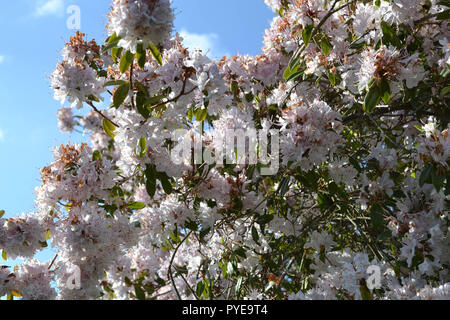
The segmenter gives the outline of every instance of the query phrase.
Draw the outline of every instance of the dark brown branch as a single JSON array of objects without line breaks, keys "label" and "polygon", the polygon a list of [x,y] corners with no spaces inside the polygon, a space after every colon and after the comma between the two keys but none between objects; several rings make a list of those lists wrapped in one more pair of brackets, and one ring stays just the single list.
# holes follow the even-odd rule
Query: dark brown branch
[{"label": "dark brown branch", "polygon": [[115,127],[119,128],[119,126],[114,122],[106,116],[99,110],[95,107],[91,101],[86,102],[92,107],[94,111],[100,115],[102,117],[112,123]]},{"label": "dark brown branch", "polygon": [[186,88],[187,80],[188,79],[184,80],[182,89],[180,93],[175,97],[166,101],[159,103],[151,107],[151,109],[155,109],[168,103],[174,102],[184,95],[186,95],[191,93],[196,89],[195,87],[191,90],[187,92],[185,92]]},{"label": "dark brown branch", "polygon": [[132,92],[131,99],[131,104],[133,109],[137,109],[136,108],[134,100],[133,83],[133,68],[134,58],[130,68],[130,78],[129,80],[130,84],[130,88]]},{"label": "dark brown branch", "polygon": [[57,253],[51,262],[51,263],[48,268],[48,270],[50,270],[54,264],[58,256],[58,253]]}]

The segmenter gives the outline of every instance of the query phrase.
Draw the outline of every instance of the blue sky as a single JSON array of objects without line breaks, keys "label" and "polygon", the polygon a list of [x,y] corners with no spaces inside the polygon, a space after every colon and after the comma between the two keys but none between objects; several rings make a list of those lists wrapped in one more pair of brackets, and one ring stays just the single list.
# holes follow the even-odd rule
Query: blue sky
[{"label": "blue sky", "polygon": [[[66,11],[70,5],[78,5],[81,10],[81,31],[100,42],[106,37],[105,26],[107,22],[106,14],[109,10],[110,0],[17,0],[13,1],[2,1],[2,9],[0,13],[0,37],[2,41],[0,48],[0,209],[6,210],[8,218],[34,209],[34,188],[40,184],[40,169],[52,161],[51,148],[62,143],[83,141],[87,139],[78,133],[69,135],[60,133],[57,128],[56,112],[61,106],[53,97],[48,78],[60,57],[60,50],[66,41],[75,31],[66,28],[66,21],[69,16]],[[264,32],[274,15],[262,0],[173,0],[177,12],[176,29],[186,37],[186,44],[206,50],[215,58],[224,55],[247,54],[259,54]]]}]

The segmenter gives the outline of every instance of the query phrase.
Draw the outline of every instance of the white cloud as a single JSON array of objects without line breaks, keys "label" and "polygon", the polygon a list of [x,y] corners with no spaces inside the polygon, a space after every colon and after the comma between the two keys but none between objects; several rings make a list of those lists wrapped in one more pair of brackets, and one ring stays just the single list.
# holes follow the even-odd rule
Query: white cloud
[{"label": "white cloud", "polygon": [[3,130],[1,128],[0,130],[0,142],[4,142],[5,134]]},{"label": "white cloud", "polygon": [[213,33],[207,34],[201,34],[191,33],[184,29],[181,29],[180,35],[183,39],[183,45],[192,50],[195,49],[200,49],[210,57],[212,58],[216,58],[220,59],[224,56],[229,55],[220,45],[219,39],[218,35]]},{"label": "white cloud", "polygon": [[4,63],[5,57],[4,56],[0,55],[0,65],[3,61]]},{"label": "white cloud", "polygon": [[40,17],[44,16],[53,15],[62,16],[64,13],[64,0],[46,0],[48,1],[39,0],[37,3],[36,9],[34,13],[34,15]]}]

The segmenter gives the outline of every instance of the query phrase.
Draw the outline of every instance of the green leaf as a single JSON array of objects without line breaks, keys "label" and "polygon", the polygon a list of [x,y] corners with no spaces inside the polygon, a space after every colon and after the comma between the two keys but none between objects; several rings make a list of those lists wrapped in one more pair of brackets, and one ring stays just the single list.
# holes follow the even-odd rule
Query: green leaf
[{"label": "green leaf", "polygon": [[145,138],[140,138],[138,142],[139,152],[137,152],[137,147],[135,150],[135,154],[140,158],[144,158],[146,154],[147,150],[147,142]]},{"label": "green leaf", "polygon": [[370,113],[374,110],[379,103],[380,99],[381,99],[379,87],[377,85],[373,85],[369,90],[365,98],[363,108],[365,112]]},{"label": "green leaf", "polygon": [[249,103],[253,101],[254,100],[254,96],[252,92],[248,92],[250,93],[245,94],[246,101]]},{"label": "green leaf", "polygon": [[440,95],[440,99],[443,99],[446,95],[450,94],[450,86],[448,86],[444,88],[441,91]]},{"label": "green leaf", "polygon": [[227,275],[231,277],[232,276],[234,272],[234,268],[232,263],[230,262],[228,262],[226,266],[226,271]]},{"label": "green leaf", "polygon": [[140,202],[131,202],[128,204],[128,208],[134,210],[140,210],[145,208],[147,206],[144,203]]},{"label": "green leaf", "polygon": [[297,56],[295,59],[291,59],[288,66],[292,70],[299,65],[301,56]]},{"label": "green leaf", "polygon": [[145,172],[146,182],[146,188],[147,192],[152,199],[155,195],[156,191],[156,173],[153,167],[153,166],[148,165]]},{"label": "green leaf", "polygon": [[431,177],[432,183],[438,192],[441,190],[444,185],[444,184],[446,177],[447,176],[439,174],[438,170],[434,170],[434,171],[432,174],[432,179]]},{"label": "green leaf", "polygon": [[113,81],[109,81],[104,84],[104,87],[113,86],[128,84],[128,82],[124,80],[111,80]]},{"label": "green leaf", "polygon": [[123,48],[117,47],[113,48],[112,47],[111,55],[114,63],[118,63],[120,57],[123,51]]},{"label": "green leaf", "polygon": [[380,231],[384,228],[384,222],[383,211],[382,207],[376,204],[372,206],[370,210],[370,214],[372,225],[374,226],[375,230]]},{"label": "green leaf", "polygon": [[152,54],[152,55],[156,61],[157,61],[159,65],[162,65],[163,61],[162,62],[162,57],[157,47],[152,43],[149,44],[149,49]]},{"label": "green leaf", "polygon": [[11,293],[12,296],[20,298],[21,297],[23,297],[23,295],[19,292],[16,290],[12,290]]},{"label": "green leaf", "polygon": [[89,95],[88,98],[89,102],[90,101],[100,102],[100,99],[93,95]]},{"label": "green leaf", "polygon": [[328,79],[329,79],[332,86],[335,86],[336,84],[336,75],[334,73],[330,72],[328,72]]},{"label": "green leaf", "polygon": [[234,95],[238,95],[239,93],[239,85],[237,81],[233,81],[231,84],[231,91]]},{"label": "green leaf", "polygon": [[298,63],[297,65],[294,65],[291,69],[291,66],[288,66],[284,72],[283,76],[284,78],[287,82],[291,80],[294,74],[295,75],[298,71],[299,67]]},{"label": "green leaf", "polygon": [[5,212],[4,210],[0,210],[0,219],[4,216]]},{"label": "green leaf", "polygon": [[449,20],[450,18],[450,9],[448,9],[442,12],[437,15],[437,20]]},{"label": "green leaf", "polygon": [[260,226],[264,226],[270,222],[274,219],[274,215],[270,214],[266,214],[258,218],[257,221]]},{"label": "green leaf", "polygon": [[320,45],[321,45],[322,52],[327,56],[328,56],[333,48],[332,44],[330,42],[327,38],[328,37],[324,37],[321,41]]},{"label": "green leaf", "polygon": [[105,40],[106,44],[110,44],[116,42],[118,42],[120,38],[118,37],[116,32],[115,32]]},{"label": "green leaf", "polygon": [[137,49],[136,58],[141,69],[144,69],[146,61],[146,51],[142,43],[140,43],[137,45]]},{"label": "green leaf", "polygon": [[202,108],[198,109],[195,115],[196,121],[200,122],[204,121],[207,117],[208,113],[207,109],[203,109]]},{"label": "green leaf", "polygon": [[319,192],[317,196],[317,203],[321,210],[325,210],[329,208],[332,204],[333,203],[330,197],[327,195],[321,192]]},{"label": "green leaf", "polygon": [[314,25],[309,25],[305,27],[302,32],[302,36],[305,48],[306,47],[307,47],[311,39],[313,30],[314,30]]},{"label": "green leaf", "polygon": [[125,83],[121,85],[117,89],[114,94],[113,100],[113,104],[115,108],[119,108],[125,100],[128,95],[130,90],[130,86],[128,82]]},{"label": "green leaf", "polygon": [[129,287],[133,286],[132,285],[132,281],[127,277],[125,277],[124,280],[125,280],[125,284]]},{"label": "green leaf", "polygon": [[98,77],[101,77],[106,78],[108,76],[108,72],[105,70],[99,70],[97,73]]},{"label": "green leaf", "polygon": [[116,33],[115,33],[109,37],[106,41],[107,46],[101,51],[105,52],[113,48],[117,47],[118,43],[121,39],[122,38],[118,37]]},{"label": "green leaf", "polygon": [[116,127],[107,119],[103,119],[103,127],[106,134],[114,140],[115,134]]},{"label": "green leaf", "polygon": [[362,286],[361,284],[360,289],[362,300],[373,300],[373,297],[366,285]]},{"label": "green leaf", "polygon": [[204,239],[208,234],[211,230],[210,226],[209,228],[203,229],[200,231],[200,240],[203,241]]},{"label": "green leaf", "polygon": [[102,157],[102,156],[100,151],[96,150],[93,153],[93,161],[97,161],[103,158]]},{"label": "green leaf", "polygon": [[198,281],[196,288],[196,293],[197,297],[203,296],[202,295],[205,289],[205,285],[203,281],[199,282]]},{"label": "green leaf", "polygon": [[146,300],[146,295],[144,291],[140,286],[135,284],[134,286],[135,292],[135,294],[138,300]]},{"label": "green leaf", "polygon": [[146,119],[148,119],[149,118],[151,113],[149,108],[146,106],[150,105],[148,103],[148,99],[145,93],[141,91],[139,91],[136,96],[136,107],[139,113]]},{"label": "green leaf", "polygon": [[265,288],[264,291],[267,292],[272,288],[274,287],[276,283],[274,281],[270,281]]},{"label": "green leaf", "polygon": [[432,174],[434,173],[434,169],[433,165],[429,164],[424,168],[424,169],[421,174],[419,180],[419,184],[421,187],[426,183],[431,183],[432,181]]},{"label": "green leaf", "polygon": [[391,96],[391,91],[389,83],[386,79],[383,79],[380,84],[379,87],[379,91],[381,98],[385,104],[388,104],[390,100]]},{"label": "green leaf", "polygon": [[243,277],[241,275],[238,279],[235,289],[235,290],[236,295],[240,295],[238,294],[240,293],[243,281]]},{"label": "green leaf", "polygon": [[195,221],[189,220],[185,223],[185,227],[194,232],[198,231],[198,225]]},{"label": "green leaf", "polygon": [[47,248],[48,246],[47,242],[45,241],[39,241],[40,244],[42,248]]},{"label": "green leaf", "polygon": [[304,73],[304,71],[302,70],[291,74],[286,80],[286,82],[293,81],[295,82],[296,81],[300,78],[303,77]]},{"label": "green leaf", "polygon": [[3,260],[7,261],[7,255],[6,251],[3,250],[2,252],[2,256]]},{"label": "green leaf", "polygon": [[288,177],[284,177],[280,183],[279,187],[280,193],[280,197],[284,197],[284,196],[288,190],[289,186],[289,185],[291,178],[290,176],[286,176]]},{"label": "green leaf", "polygon": [[255,226],[252,226],[252,230],[251,231],[253,240],[257,243],[259,243],[259,235],[257,230]]},{"label": "green leaf", "polygon": [[437,5],[440,5],[450,7],[450,0],[442,0],[438,2]]},{"label": "green leaf", "polygon": [[158,173],[158,179],[159,179],[166,194],[168,195],[172,194],[173,190],[170,180],[166,173]]},{"label": "green leaf", "polygon": [[139,145],[141,149],[141,152],[145,152],[146,148],[146,140],[145,138],[141,138],[139,141]]},{"label": "green leaf", "polygon": [[356,40],[350,44],[350,49],[354,50],[363,48],[366,44],[367,43],[363,41],[359,42],[362,39],[358,39]]},{"label": "green leaf", "polygon": [[246,252],[244,248],[240,247],[233,252],[238,256],[243,258],[246,259],[247,255],[246,257]]},{"label": "green leaf", "polygon": [[419,125],[414,125],[415,128],[422,133],[425,134],[425,130]]},{"label": "green leaf", "polygon": [[127,50],[122,57],[120,63],[119,67],[120,71],[122,74],[126,72],[129,69],[133,62],[134,58],[134,54]]},{"label": "green leaf", "polygon": [[386,45],[392,44],[394,46],[398,48],[402,46],[401,42],[397,35],[396,31],[391,27],[391,25],[384,21],[381,21],[381,26],[383,34],[383,43]]},{"label": "green leaf", "polygon": [[146,102],[146,104],[153,107],[154,106],[158,104],[162,103],[162,101],[164,97],[163,95],[158,95],[156,96],[150,97]]},{"label": "green leaf", "polygon": [[450,67],[448,67],[444,68],[441,72],[440,75],[444,78],[448,77],[450,74]]}]

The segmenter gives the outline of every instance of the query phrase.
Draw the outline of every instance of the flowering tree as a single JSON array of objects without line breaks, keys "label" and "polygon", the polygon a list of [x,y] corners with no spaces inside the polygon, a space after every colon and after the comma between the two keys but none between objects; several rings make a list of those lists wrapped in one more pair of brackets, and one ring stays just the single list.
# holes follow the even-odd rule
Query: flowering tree
[{"label": "flowering tree", "polygon": [[[102,46],[78,33],[63,47],[63,59],[50,78],[56,99],[72,105],[58,111],[59,127],[64,133],[82,129],[90,134],[90,144],[60,146],[54,149],[54,162],[42,169],[42,185],[36,189],[37,212],[6,220],[0,218],[0,246],[4,258],[31,258],[13,270],[6,267],[0,268],[0,297],[31,299],[437,299],[450,298],[449,249],[449,95],[450,53],[448,21],[450,2],[433,0],[265,0],[276,15],[264,38],[263,53],[257,56],[236,56],[214,61],[200,51],[188,51],[173,30],[174,13],[169,0],[114,0],[107,28],[109,36]],[[244,133],[244,150],[258,158],[256,162],[238,152],[240,134],[231,138],[232,149],[224,152],[224,139],[232,132]],[[51,262],[41,262],[31,257],[51,243],[59,253]],[[268,139],[255,141],[249,133],[257,131]],[[88,108],[90,112],[74,117],[73,110]],[[184,151],[175,162],[174,150]],[[99,107],[104,99],[110,107]]]}]

